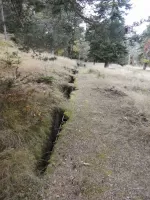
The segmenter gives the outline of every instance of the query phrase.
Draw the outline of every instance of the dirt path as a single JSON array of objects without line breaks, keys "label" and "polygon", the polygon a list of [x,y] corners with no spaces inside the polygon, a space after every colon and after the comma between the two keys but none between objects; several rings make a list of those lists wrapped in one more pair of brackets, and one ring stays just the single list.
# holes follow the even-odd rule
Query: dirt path
[{"label": "dirt path", "polygon": [[[45,189],[45,197],[42,199],[51,200],[59,199],[62,200],[150,200],[150,194],[150,114],[149,112],[150,108],[147,100],[143,106],[144,99],[149,100],[149,83],[146,79],[142,82],[138,75],[136,81],[132,82],[134,73],[133,71],[127,78],[126,74],[110,72],[112,70],[107,70],[99,72],[89,71],[90,73],[81,72],[78,76],[77,81],[78,89],[72,97],[70,101],[70,110],[73,110],[71,118],[60,135],[57,143],[47,171],[50,174],[46,180],[47,186]],[[147,87],[144,94],[145,88]]]}]

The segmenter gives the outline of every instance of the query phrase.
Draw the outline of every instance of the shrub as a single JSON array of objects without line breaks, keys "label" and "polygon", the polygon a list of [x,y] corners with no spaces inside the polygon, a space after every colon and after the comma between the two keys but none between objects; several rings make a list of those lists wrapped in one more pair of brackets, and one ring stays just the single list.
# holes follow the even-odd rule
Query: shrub
[{"label": "shrub", "polygon": [[45,57],[44,56],[43,61],[45,61],[45,62],[49,60],[49,58],[47,57]]},{"label": "shrub", "polygon": [[53,57],[49,58],[50,61],[54,61],[57,60],[57,57]]},{"label": "shrub", "polygon": [[21,60],[19,56],[18,57],[18,52],[14,52],[10,53],[6,52],[5,55],[6,53],[6,57],[3,59],[1,59],[5,62],[6,66],[7,67],[11,67],[15,65],[19,65],[21,62]]},{"label": "shrub", "polygon": [[48,84],[52,84],[54,80],[54,77],[50,76],[45,76],[47,77],[41,77],[37,79],[37,83],[43,83]]},{"label": "shrub", "polygon": [[142,63],[150,64],[150,60],[148,59],[142,59]]},{"label": "shrub", "polygon": [[13,78],[7,78],[3,80],[0,80],[0,90],[2,91],[6,91],[13,87],[13,86],[15,83],[15,79]]}]

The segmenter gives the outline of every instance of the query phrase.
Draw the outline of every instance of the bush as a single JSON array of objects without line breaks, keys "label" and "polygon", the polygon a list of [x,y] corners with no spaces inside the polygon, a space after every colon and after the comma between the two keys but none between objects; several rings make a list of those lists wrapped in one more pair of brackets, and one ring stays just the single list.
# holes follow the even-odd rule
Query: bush
[{"label": "bush", "polygon": [[45,57],[44,56],[43,61],[45,61],[45,62],[49,60],[49,58],[47,57]]},{"label": "bush", "polygon": [[53,57],[49,58],[50,61],[54,61],[57,60],[57,57]]},{"label": "bush", "polygon": [[21,60],[19,56],[18,57],[18,52],[11,52],[13,53],[6,52],[5,55],[6,53],[6,57],[3,59],[2,59],[5,63],[6,67],[11,67],[15,65],[19,65],[21,62]]},{"label": "bush", "polygon": [[142,63],[145,64],[150,64],[150,60],[148,59],[142,59]]},{"label": "bush", "polygon": [[0,91],[3,91],[4,92],[10,89],[14,86],[15,82],[15,79],[13,78],[7,78],[3,80],[0,80]]}]

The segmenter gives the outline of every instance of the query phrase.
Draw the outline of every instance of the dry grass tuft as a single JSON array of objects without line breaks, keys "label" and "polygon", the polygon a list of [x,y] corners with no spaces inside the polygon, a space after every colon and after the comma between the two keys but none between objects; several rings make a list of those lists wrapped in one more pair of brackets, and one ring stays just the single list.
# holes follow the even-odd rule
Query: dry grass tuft
[{"label": "dry grass tuft", "polygon": [[55,80],[53,76],[48,76],[44,77],[41,77],[37,79],[37,83],[43,83],[48,84],[52,84],[54,80]]},{"label": "dry grass tuft", "polygon": [[3,63],[4,62],[5,67],[12,67],[17,66],[21,63],[21,59],[18,54],[18,52],[14,52],[10,53],[8,51],[5,53],[5,57],[3,58],[2,59]]},{"label": "dry grass tuft", "polygon": [[0,188],[0,198],[3,199],[10,199],[14,200],[19,199],[43,199],[39,197],[42,189],[41,180],[35,176],[33,172],[35,159],[32,155],[28,150],[29,149],[22,148],[17,151],[14,149],[9,149],[0,154],[1,163],[0,166],[1,171],[0,176],[1,181]]}]

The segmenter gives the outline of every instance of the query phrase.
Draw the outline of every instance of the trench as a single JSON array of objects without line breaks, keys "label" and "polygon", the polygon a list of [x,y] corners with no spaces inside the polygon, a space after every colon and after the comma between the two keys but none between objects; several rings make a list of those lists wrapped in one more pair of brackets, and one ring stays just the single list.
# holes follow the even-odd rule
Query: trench
[{"label": "trench", "polygon": [[74,83],[75,81],[75,77],[74,76],[70,76],[69,83]]},{"label": "trench", "polygon": [[72,92],[76,90],[76,87],[75,86],[67,85],[63,85],[61,88],[61,89],[63,93],[65,98],[70,99],[71,95]]},{"label": "trench", "polygon": [[75,69],[72,69],[72,73],[75,75],[79,73],[79,71]]},{"label": "trench", "polygon": [[[64,110],[60,109],[61,108],[56,108],[53,113],[52,118],[52,126],[50,132],[50,133],[46,142],[43,149],[41,158],[40,159],[37,164],[37,174],[39,175],[43,175],[46,171],[49,164],[50,159],[54,148],[58,137],[59,137],[59,134],[62,130],[62,126],[69,120],[68,116],[65,115]],[[66,98],[68,99],[71,97],[71,93],[76,90],[76,87],[71,85],[67,85],[67,84],[61,86],[61,90]],[[75,77],[71,75],[69,83],[74,83],[75,81]],[[75,74],[78,73],[77,69],[76,71],[75,69]]]},{"label": "trench", "polygon": [[42,153],[42,156],[37,165],[37,168],[38,174],[43,175],[45,172],[49,164],[49,161],[51,157],[56,141],[59,136],[60,131],[61,133],[62,127],[66,122],[67,122],[69,118],[65,115],[63,110],[61,109],[55,109],[53,113],[52,119],[53,119],[52,123],[52,127],[48,138]]}]

